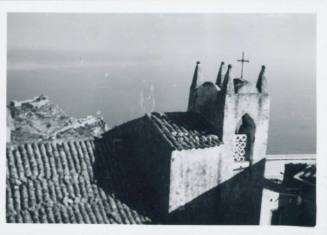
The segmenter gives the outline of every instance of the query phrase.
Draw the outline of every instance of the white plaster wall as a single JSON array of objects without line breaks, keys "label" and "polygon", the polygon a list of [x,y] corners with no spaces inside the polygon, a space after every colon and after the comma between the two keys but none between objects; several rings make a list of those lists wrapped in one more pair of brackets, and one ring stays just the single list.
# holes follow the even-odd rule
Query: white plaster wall
[{"label": "white plaster wall", "polygon": [[171,163],[170,181],[169,204],[169,213],[191,201],[197,197],[215,187],[231,177],[233,173],[232,166],[232,158],[224,158],[224,146],[219,146],[215,147],[202,149],[175,151],[172,152]]},{"label": "white plaster wall", "polygon": [[251,93],[249,94],[235,94],[226,96],[225,111],[224,123],[223,138],[224,143],[230,148],[232,148],[233,136],[235,132],[236,126],[239,121],[242,117],[246,113],[252,118],[256,125],[255,140],[253,148],[253,163],[257,162],[264,158],[266,153],[269,125],[269,110],[270,106],[269,97],[267,94],[255,93]]},{"label": "white plaster wall", "polygon": [[222,139],[224,143],[225,147],[225,152],[231,159],[233,155],[234,142],[234,139],[235,131],[237,123],[235,115],[235,110],[236,108],[234,95],[226,95],[226,97],[224,111],[223,133],[223,137]]},{"label": "white plaster wall", "polygon": [[279,193],[272,191],[268,189],[263,189],[262,198],[261,210],[260,215],[260,225],[271,225],[272,219],[272,215],[274,210],[278,209],[278,205]]}]

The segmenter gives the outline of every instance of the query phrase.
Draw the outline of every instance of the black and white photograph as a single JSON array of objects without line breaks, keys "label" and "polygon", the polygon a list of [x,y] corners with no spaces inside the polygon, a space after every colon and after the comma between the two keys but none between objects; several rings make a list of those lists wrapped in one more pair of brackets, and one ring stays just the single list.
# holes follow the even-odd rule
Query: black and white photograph
[{"label": "black and white photograph", "polygon": [[317,14],[304,12],[276,13],[171,12],[6,12],[6,23],[6,52],[5,142],[5,189],[5,224],[106,224],[179,226],[192,225],[241,225],[298,227],[312,229],[316,226],[319,207],[316,199],[319,186],[316,182],[317,152]]}]

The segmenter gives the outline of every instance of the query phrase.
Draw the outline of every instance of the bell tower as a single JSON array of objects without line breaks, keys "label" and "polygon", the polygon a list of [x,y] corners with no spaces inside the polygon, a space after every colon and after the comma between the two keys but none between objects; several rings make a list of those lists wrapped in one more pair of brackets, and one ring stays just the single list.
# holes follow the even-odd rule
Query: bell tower
[{"label": "bell tower", "polygon": [[[190,90],[188,112],[195,112],[200,114],[211,123],[222,140],[225,146],[225,154],[233,156],[235,161],[248,161],[253,164],[265,157],[267,147],[267,143],[269,123],[269,114],[270,104],[267,86],[267,80],[265,76],[265,66],[262,66],[255,86],[243,78],[243,70],[241,78],[231,78],[232,65],[228,65],[225,73],[223,76],[224,66],[224,62],[221,62],[216,81],[215,83],[208,81],[200,85],[198,83],[198,77],[201,76],[200,62],[197,62]],[[243,146],[238,149],[239,145]]]}]

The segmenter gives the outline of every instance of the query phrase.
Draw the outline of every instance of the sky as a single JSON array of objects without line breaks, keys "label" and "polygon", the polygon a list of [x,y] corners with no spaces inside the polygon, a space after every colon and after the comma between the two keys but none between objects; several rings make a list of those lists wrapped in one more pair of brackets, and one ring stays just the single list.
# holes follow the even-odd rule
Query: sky
[{"label": "sky", "polygon": [[266,76],[268,80],[271,103],[270,127],[268,145],[268,154],[311,153],[316,152],[316,19],[314,14],[96,14],[9,13],[8,18],[7,49],[8,66],[7,75],[7,101],[27,99],[42,94],[48,95],[53,103],[57,104],[71,116],[81,117],[101,111],[106,121],[111,127],[143,115],[144,111],[186,111],[189,89],[196,60],[202,61],[203,80],[215,81],[221,60],[232,65],[232,77],[240,77],[240,65],[237,61],[244,50],[246,59],[251,60],[244,68],[244,78],[255,83],[262,65],[266,65]]}]

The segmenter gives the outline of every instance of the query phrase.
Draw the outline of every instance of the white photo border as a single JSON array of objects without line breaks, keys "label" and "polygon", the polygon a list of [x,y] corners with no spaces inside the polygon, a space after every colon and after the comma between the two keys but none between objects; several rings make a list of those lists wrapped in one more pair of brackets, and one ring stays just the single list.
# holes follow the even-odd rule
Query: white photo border
[{"label": "white photo border", "polygon": [[[0,233],[5,234],[69,234],[117,234],[121,233],[132,234],[191,234],[252,234],[256,233],[261,234],[265,233],[278,234],[324,234],[327,229],[327,192],[327,142],[327,98],[327,64],[327,4],[322,0],[313,0],[309,1],[301,0],[286,1],[280,0],[269,1],[251,0],[246,1],[238,0],[204,1],[173,1],[149,0],[129,1],[110,0],[108,1],[0,1],[0,109],[0,217]],[[317,71],[316,83],[317,93],[317,208],[317,224],[315,228],[284,226],[202,226],[140,225],[136,226],[118,225],[79,225],[25,224],[6,224],[5,217],[6,157],[5,149],[6,141],[6,102],[7,38],[7,13],[32,12],[43,13],[47,12],[60,13],[264,13],[311,13],[316,14],[317,24],[317,47],[316,51],[317,57],[316,61]]]}]

